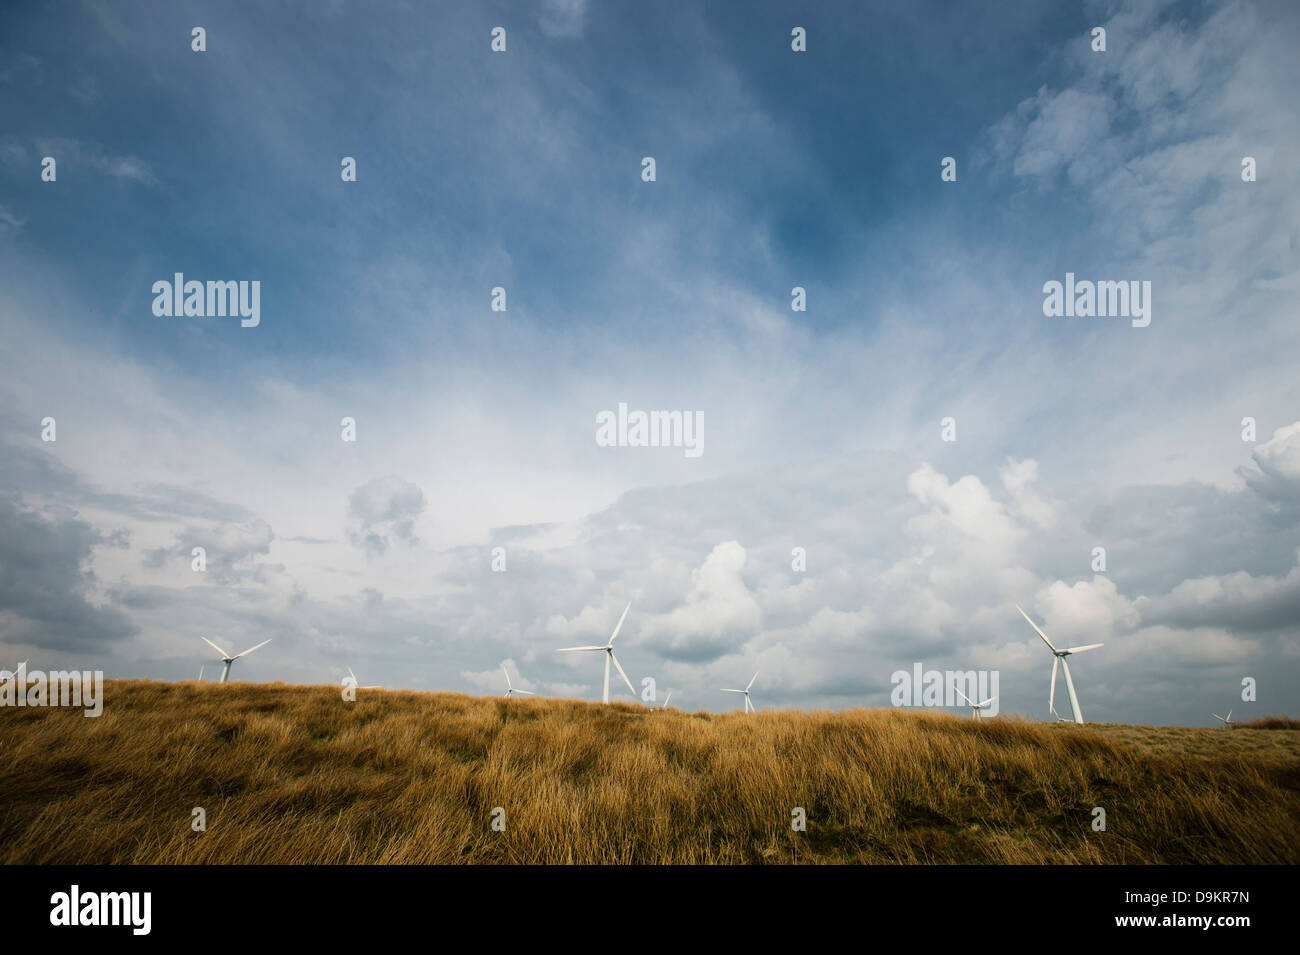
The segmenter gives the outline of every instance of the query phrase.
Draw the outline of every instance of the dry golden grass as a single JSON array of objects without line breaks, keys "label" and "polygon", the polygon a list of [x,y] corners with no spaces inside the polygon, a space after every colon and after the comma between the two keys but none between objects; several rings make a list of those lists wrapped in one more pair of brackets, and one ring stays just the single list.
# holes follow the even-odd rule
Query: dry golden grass
[{"label": "dry golden grass", "polygon": [[[106,684],[104,716],[92,720],[71,709],[0,709],[0,858],[7,863],[1261,863],[1300,862],[1300,731],[1256,732],[965,719],[942,714],[877,710],[710,715],[558,700],[510,700],[408,692],[364,691],[349,705],[335,687],[119,681]],[[1107,810],[1107,832],[1091,831],[1093,806]],[[807,810],[807,832],[791,830],[791,808]],[[191,831],[191,809],[206,809],[207,832]],[[506,811],[505,832],[490,828],[494,806]]]},{"label": "dry golden grass", "polygon": [[1281,715],[1273,715],[1238,724],[1236,728],[1257,729],[1281,729],[1300,730],[1300,721]]}]

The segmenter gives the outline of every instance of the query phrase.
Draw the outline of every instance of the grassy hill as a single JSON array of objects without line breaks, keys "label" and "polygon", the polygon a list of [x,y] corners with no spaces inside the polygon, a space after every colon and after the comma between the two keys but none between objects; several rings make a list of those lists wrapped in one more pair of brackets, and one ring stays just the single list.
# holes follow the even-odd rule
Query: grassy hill
[{"label": "grassy hill", "polygon": [[[7,863],[840,863],[1298,863],[1300,855],[1300,729],[1223,730],[1033,723],[1004,718],[979,722],[938,713],[871,710],[711,715],[564,700],[506,700],[441,693],[363,691],[349,704],[335,687],[114,681],[106,684],[104,716],[92,720],[71,709],[0,709],[0,859]],[[195,806],[206,810],[206,832],[190,828]],[[806,832],[790,828],[795,806],[806,810]],[[1106,832],[1090,828],[1097,805],[1106,810]],[[505,831],[491,828],[494,808],[504,808]]]}]

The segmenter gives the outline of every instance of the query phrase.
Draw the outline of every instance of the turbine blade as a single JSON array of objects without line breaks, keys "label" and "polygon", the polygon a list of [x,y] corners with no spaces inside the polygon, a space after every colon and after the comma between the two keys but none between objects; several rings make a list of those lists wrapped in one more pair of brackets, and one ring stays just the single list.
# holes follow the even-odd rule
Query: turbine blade
[{"label": "turbine blade", "polygon": [[953,688],[956,693],[968,704],[973,706],[976,705],[967,696],[954,686]]},{"label": "turbine blade", "polygon": [[630,601],[625,608],[608,642],[607,646],[612,646],[621,629],[622,626],[627,615],[630,610]]},{"label": "turbine blade", "polygon": [[580,647],[559,648],[554,652],[596,651],[608,649],[604,646],[578,646]]},{"label": "turbine blade", "polygon": [[236,655],[233,659],[237,659],[254,651],[271,642],[271,640],[269,639],[257,645]]},{"label": "turbine blade", "polygon": [[995,696],[975,705],[980,708],[982,708],[992,703],[992,702],[998,698]]},{"label": "turbine blade", "polygon": [[1068,663],[1065,658],[1061,658],[1061,663],[1064,673],[1075,723],[1082,724],[1085,722],[1078,702],[1077,695],[1069,668]]},{"label": "turbine blade", "polygon": [[506,678],[508,687],[513,687],[508,673],[503,663],[502,667],[502,671]]},{"label": "turbine blade", "polygon": [[612,651],[609,652],[609,657],[612,661],[619,674],[624,680],[634,697],[636,696],[636,692],[621,666],[618,662]]},{"label": "turbine blade", "polygon": [[227,652],[205,637],[201,637],[201,639],[219,652],[224,659],[230,655]]},{"label": "turbine blade", "polygon": [[1231,720],[1232,710],[1230,709],[1227,715],[1226,720],[1229,721]]},{"label": "turbine blade", "polygon": [[533,695],[533,691],[524,690],[517,688],[513,688],[513,692],[528,695]]},{"label": "turbine blade", "polygon": [[1103,642],[1095,644],[1069,648],[1062,652],[1069,654],[1075,654],[1098,648],[1104,646]]},{"label": "turbine blade", "polygon": [[754,675],[751,679],[747,685],[746,690],[747,692],[751,688],[757,677],[759,671],[756,671]]},{"label": "turbine blade", "polygon": [[665,709],[668,707],[669,700],[671,699],[671,690],[666,696],[663,704]]},{"label": "turbine blade", "polygon": [[735,689],[723,688],[719,691],[724,692],[745,693],[745,690]]},{"label": "turbine blade", "polygon": [[350,667],[347,667],[348,671],[355,685],[358,681],[354,673]]},{"label": "turbine blade", "polygon": [[1017,603],[1017,608],[1046,644],[1053,653],[1057,652],[1055,647],[1038,626],[1025,612]]}]

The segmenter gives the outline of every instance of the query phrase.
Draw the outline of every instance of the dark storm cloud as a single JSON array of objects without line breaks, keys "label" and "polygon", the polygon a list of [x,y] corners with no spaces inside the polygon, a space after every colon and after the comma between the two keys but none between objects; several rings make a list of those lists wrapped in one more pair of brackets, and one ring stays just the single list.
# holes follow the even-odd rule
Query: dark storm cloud
[{"label": "dark storm cloud", "polygon": [[36,510],[24,507],[13,494],[0,496],[0,629],[6,642],[25,643],[47,649],[74,651],[101,650],[105,645],[131,636],[137,631],[129,617],[114,605],[94,605],[88,597],[95,578],[86,567],[95,548],[108,542],[106,537],[68,507],[56,506]]}]

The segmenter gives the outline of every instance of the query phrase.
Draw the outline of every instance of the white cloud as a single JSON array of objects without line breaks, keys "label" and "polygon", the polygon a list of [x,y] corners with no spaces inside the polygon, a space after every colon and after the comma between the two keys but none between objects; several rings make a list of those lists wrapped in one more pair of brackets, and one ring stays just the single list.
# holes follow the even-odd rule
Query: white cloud
[{"label": "white cloud", "polygon": [[581,37],[585,28],[588,0],[541,0],[539,15],[539,24],[544,34],[553,37]]},{"label": "white cloud", "polygon": [[1300,503],[1300,421],[1275,430],[1270,440],[1255,446],[1252,451],[1252,457],[1258,470],[1254,472],[1244,467],[1238,470],[1249,485],[1263,495],[1270,498]]},{"label": "white cloud", "polygon": [[1053,507],[1039,495],[1033,485],[1038,481],[1038,462],[1032,459],[1018,461],[1010,459],[999,469],[999,477],[1004,487],[1011,496],[1015,512],[1041,528],[1051,527],[1058,519]]},{"label": "white cloud", "polygon": [[425,496],[419,487],[394,475],[374,479],[357,488],[349,497],[349,516],[354,522],[348,536],[354,545],[375,553],[383,553],[393,539],[410,544],[416,542],[414,524],[426,508]]},{"label": "white cloud", "polygon": [[700,566],[691,572],[691,585],[682,604],[663,614],[651,615],[641,628],[648,641],[671,658],[685,659],[714,656],[722,649],[738,644],[755,633],[761,625],[761,608],[743,577],[747,556],[745,548],[736,541],[726,541],[715,546]]},{"label": "white cloud", "polygon": [[0,237],[13,236],[26,224],[27,218],[20,218],[15,214],[4,204],[0,203]]}]

